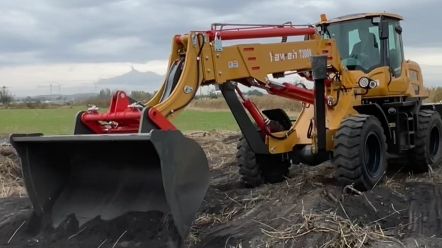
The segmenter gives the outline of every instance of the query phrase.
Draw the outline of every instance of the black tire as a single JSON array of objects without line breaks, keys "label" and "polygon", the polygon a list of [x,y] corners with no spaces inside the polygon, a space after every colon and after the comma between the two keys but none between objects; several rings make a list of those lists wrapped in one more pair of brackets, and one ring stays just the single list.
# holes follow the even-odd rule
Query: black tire
[{"label": "black tire", "polygon": [[434,167],[438,166],[440,162],[442,153],[441,151],[442,147],[442,122],[440,114],[438,112],[431,110],[420,110],[418,114],[418,122],[417,129],[415,137],[415,147],[411,150],[409,162],[407,168],[414,173],[421,173],[429,171],[429,166]]},{"label": "black tire", "polygon": [[[255,154],[251,149],[246,139],[242,136],[239,140],[237,148],[237,161],[239,168],[239,174],[246,187],[251,188],[258,187],[266,183],[270,183],[270,184],[282,182],[287,178],[291,164],[291,160],[282,154],[274,155],[269,155]],[[270,127],[273,132],[283,131],[285,129],[278,122],[272,121],[270,123]],[[259,128],[257,131],[260,132]]]},{"label": "black tire", "polygon": [[368,115],[359,115],[346,118],[341,124],[334,138],[334,149],[332,161],[335,167],[337,177],[340,182],[345,185],[353,184],[354,188],[363,191],[371,189],[381,181],[387,168],[387,144],[383,129],[380,122],[376,117]]}]

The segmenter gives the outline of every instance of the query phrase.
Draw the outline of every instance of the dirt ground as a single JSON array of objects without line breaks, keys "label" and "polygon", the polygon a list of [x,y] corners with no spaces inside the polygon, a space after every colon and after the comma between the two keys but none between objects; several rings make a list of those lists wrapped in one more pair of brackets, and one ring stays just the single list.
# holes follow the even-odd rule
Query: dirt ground
[{"label": "dirt ground", "polygon": [[[253,189],[245,189],[240,182],[235,160],[237,133],[213,131],[214,132],[196,132],[188,134],[202,145],[209,159],[212,175],[212,182],[199,212],[193,224],[190,236],[181,247],[243,248],[248,247],[303,247],[307,248],[326,247],[442,247],[442,185],[442,169],[435,168],[431,173],[420,175],[407,175],[399,169],[387,176],[385,181],[369,192],[361,193],[350,187],[339,187],[332,177],[333,169],[328,163],[315,167],[292,165],[290,177],[286,182]],[[4,145],[0,150],[0,242],[0,246],[5,248],[28,247],[102,248],[131,247],[177,247],[176,232],[174,228],[168,224],[169,217],[156,212],[144,213],[130,213],[117,219],[107,222],[95,219],[80,228],[75,217],[69,218],[57,229],[49,228],[37,230],[28,224],[31,218],[32,208],[26,196],[16,158],[12,149]]]}]

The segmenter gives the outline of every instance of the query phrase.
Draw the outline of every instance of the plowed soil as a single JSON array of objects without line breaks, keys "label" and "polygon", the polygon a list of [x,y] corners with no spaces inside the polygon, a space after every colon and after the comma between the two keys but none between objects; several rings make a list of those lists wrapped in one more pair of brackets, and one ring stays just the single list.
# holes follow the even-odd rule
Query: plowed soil
[{"label": "plowed soil", "polygon": [[333,168],[327,163],[314,167],[308,167],[301,165],[293,165],[287,181],[254,189],[246,189],[240,182],[235,161],[236,144],[239,134],[231,132],[198,132],[187,135],[197,140],[203,147],[210,161],[212,176],[212,182],[200,210],[193,224],[191,234],[184,243],[179,244],[175,229],[169,224],[170,216],[164,216],[160,213],[131,213],[111,221],[94,220],[79,228],[75,217],[68,218],[58,229],[47,228],[43,230],[36,230],[28,224],[31,217],[32,208],[25,194],[13,151],[6,147],[1,148],[0,163],[0,194],[4,195],[0,202],[0,247],[61,247],[65,248],[160,247],[304,247],[442,247],[442,170],[436,168],[430,173],[419,175],[408,175],[400,171],[394,172],[372,190],[364,193],[359,192],[350,187],[340,188],[333,178]]}]

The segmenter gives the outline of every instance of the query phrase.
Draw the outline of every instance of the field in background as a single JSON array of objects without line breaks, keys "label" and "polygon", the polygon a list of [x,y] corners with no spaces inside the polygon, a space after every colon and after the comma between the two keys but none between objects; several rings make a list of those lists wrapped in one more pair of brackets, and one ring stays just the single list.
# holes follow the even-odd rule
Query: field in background
[{"label": "field in background", "polygon": [[[75,117],[78,111],[85,109],[81,107],[73,107],[75,108],[51,109],[6,109],[0,110],[0,118],[1,122],[0,131],[0,135],[24,132],[24,133],[41,132],[47,135],[59,135],[72,134],[73,130],[74,122]],[[215,129],[230,130],[238,130],[235,120],[230,112],[208,112],[187,110],[172,121],[181,131],[198,130],[206,131]]]},{"label": "field in background", "polygon": [[[45,134],[71,134],[73,129],[74,119],[78,111],[87,109],[86,106],[61,107],[42,104],[32,109],[27,109],[26,106],[4,109],[0,109],[0,135],[23,132],[27,133],[32,132],[41,132]],[[221,130],[239,130],[237,125],[223,97],[217,99],[195,100],[190,103],[186,110],[172,121],[181,131],[189,131],[198,130],[207,131],[216,129]],[[288,112],[291,117],[296,117],[301,109],[301,103],[276,96],[267,95],[263,96],[254,96],[250,97],[260,110],[277,108],[281,108]],[[442,100],[442,88],[430,89],[430,97],[425,101],[430,102],[438,102]],[[106,109],[101,109],[102,113]]]},{"label": "field in background", "polygon": [[[72,134],[75,116],[79,111],[88,109],[86,106],[61,107],[48,105],[41,105],[34,109],[18,108],[0,109],[0,118],[1,122],[0,129],[0,135],[7,135],[11,133],[24,133],[41,132],[47,135],[61,135]],[[195,100],[187,107],[185,111],[178,116],[173,120],[173,124],[183,131],[190,131],[199,130],[203,131],[216,130],[228,130],[235,131],[239,129],[223,98],[218,99]],[[301,107],[300,103],[279,97],[273,96],[265,96],[261,97],[250,97],[261,110],[276,108],[281,108],[286,110],[290,116],[296,117]],[[100,109],[100,112],[105,112],[107,109]]]}]

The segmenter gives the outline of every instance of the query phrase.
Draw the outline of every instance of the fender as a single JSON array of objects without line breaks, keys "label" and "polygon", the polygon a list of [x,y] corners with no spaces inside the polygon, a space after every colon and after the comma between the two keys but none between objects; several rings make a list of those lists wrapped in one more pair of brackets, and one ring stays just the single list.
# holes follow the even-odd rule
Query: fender
[{"label": "fender", "polygon": [[366,104],[352,107],[361,114],[373,115],[374,116],[379,119],[381,123],[384,130],[384,134],[386,135],[387,141],[389,144],[393,141],[392,136],[392,134],[388,124],[389,123],[387,117],[385,113],[379,104],[375,103],[371,103],[373,104]]},{"label": "fender", "polygon": [[276,121],[282,125],[285,130],[289,130],[292,126],[292,123],[289,117],[285,111],[282,109],[279,108],[275,109],[263,110],[262,112],[265,116],[271,120]]}]

